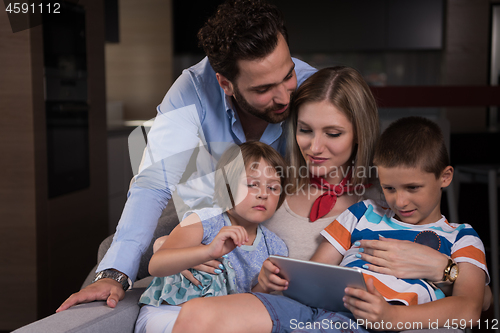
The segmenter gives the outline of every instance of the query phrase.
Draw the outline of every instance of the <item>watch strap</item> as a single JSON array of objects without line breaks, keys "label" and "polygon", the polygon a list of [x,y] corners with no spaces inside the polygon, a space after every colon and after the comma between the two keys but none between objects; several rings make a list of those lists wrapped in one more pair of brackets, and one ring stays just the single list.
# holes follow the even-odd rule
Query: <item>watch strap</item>
[{"label": "watch strap", "polygon": [[131,286],[131,282],[129,278],[124,274],[116,270],[112,269],[107,269],[97,273],[93,281],[91,282],[93,283],[105,278],[110,278],[120,283],[122,286],[124,290],[128,290]]}]

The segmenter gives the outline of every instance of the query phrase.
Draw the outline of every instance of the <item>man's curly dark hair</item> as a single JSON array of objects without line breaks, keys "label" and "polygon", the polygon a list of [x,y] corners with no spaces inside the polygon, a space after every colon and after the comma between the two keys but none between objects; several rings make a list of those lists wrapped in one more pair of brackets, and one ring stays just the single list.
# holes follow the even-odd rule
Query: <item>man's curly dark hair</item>
[{"label": "man's curly dark hair", "polygon": [[205,24],[198,33],[199,46],[203,48],[214,71],[221,74],[233,83],[240,72],[237,65],[237,60],[252,60],[262,58],[273,52],[278,42],[280,32],[288,43],[288,38],[283,16],[277,7],[262,0],[229,0],[219,6],[216,12]]}]

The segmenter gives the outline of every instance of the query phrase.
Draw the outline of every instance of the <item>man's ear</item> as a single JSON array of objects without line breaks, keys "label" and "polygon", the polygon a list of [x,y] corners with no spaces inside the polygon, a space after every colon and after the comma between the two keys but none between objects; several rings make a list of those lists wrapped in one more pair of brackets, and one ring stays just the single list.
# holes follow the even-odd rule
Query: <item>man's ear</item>
[{"label": "man's ear", "polygon": [[227,96],[233,96],[234,90],[233,84],[225,77],[221,74],[220,73],[216,73],[216,77],[218,82],[220,86],[224,91]]},{"label": "man's ear", "polygon": [[444,188],[449,186],[453,178],[454,170],[452,166],[447,166],[443,171],[441,174],[441,179],[442,185],[441,183],[441,188]]}]

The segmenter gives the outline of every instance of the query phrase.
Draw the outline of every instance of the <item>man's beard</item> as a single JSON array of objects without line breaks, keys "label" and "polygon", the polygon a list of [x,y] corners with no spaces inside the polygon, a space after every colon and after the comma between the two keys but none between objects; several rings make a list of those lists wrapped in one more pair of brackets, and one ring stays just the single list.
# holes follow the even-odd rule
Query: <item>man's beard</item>
[{"label": "man's beard", "polygon": [[275,104],[271,107],[261,111],[251,106],[247,101],[241,94],[238,88],[235,86],[233,91],[234,95],[233,98],[239,108],[242,112],[250,114],[263,120],[269,123],[279,123],[289,117],[290,111],[289,106],[283,113],[279,114],[274,113],[274,111],[282,109],[286,106],[285,105],[279,104]]}]

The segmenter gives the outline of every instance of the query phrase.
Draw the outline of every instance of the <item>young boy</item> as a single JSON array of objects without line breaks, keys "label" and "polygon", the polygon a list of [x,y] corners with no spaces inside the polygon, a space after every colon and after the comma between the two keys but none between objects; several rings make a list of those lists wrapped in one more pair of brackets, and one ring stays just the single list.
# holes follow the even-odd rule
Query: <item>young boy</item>
[{"label": "young boy", "polygon": [[[313,309],[285,297],[263,294],[254,294],[265,304],[267,309],[286,308],[288,313],[278,319],[284,331],[292,331],[285,327],[292,319],[309,324],[313,331],[324,323],[325,318],[328,322],[345,323],[339,326],[331,323],[328,331],[336,331],[336,327],[352,327],[352,322],[356,320],[354,332],[363,332],[367,329],[395,331],[419,328],[433,328],[457,325],[464,328],[477,325],[481,314],[485,285],[489,280],[486,264],[483,244],[470,225],[449,223],[440,211],[442,189],[451,184],[453,173],[440,128],[432,121],[418,117],[408,117],[394,122],[382,135],[375,151],[374,164],[378,167],[379,179],[386,201],[365,200],[352,206],[320,233],[325,237],[311,260],[336,265],[362,268],[368,291],[346,287],[345,305],[352,313],[333,313],[319,309]],[[368,270],[367,262],[363,258],[360,240],[377,239],[382,237],[412,241],[432,247],[450,258],[442,281],[428,281],[416,279],[402,279]],[[434,285],[443,283],[454,283],[451,297],[447,297]]]},{"label": "young boy", "polygon": [[[454,282],[452,296],[446,298],[430,281],[402,279],[365,270],[368,292],[347,288],[345,300],[347,307],[360,322],[385,322],[383,329],[397,329],[397,325],[406,322],[418,322],[429,328],[442,327],[450,319],[457,319],[468,327],[475,326],[480,317],[483,302],[484,284],[489,281],[483,244],[470,225],[449,223],[441,213],[440,206],[442,190],[452,182],[453,169],[449,164],[448,155],[440,129],[434,122],[420,117],[408,117],[396,121],[383,133],[375,150],[374,163],[378,169],[379,178],[386,202],[363,201],[353,206],[321,233],[327,239],[320,247],[312,260],[321,261],[339,260],[343,256],[341,266],[367,267],[360,254],[364,250],[358,247],[360,239],[376,239],[382,237],[414,241],[431,247],[450,257],[448,267],[443,276],[443,282]],[[385,301],[393,303],[411,306],[394,306]]]}]

